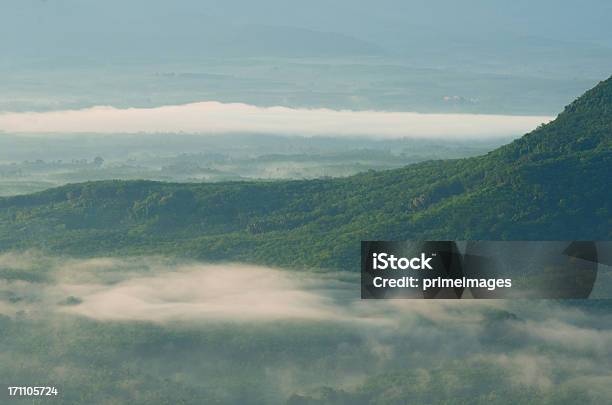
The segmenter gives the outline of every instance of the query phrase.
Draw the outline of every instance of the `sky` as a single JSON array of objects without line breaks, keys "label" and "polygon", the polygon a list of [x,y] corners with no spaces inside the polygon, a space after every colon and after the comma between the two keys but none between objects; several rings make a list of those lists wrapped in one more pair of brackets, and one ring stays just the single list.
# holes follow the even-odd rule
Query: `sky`
[{"label": "sky", "polygon": [[241,132],[306,135],[343,135],[385,137],[517,137],[544,122],[587,89],[611,74],[612,58],[612,3],[601,0],[587,0],[578,7],[572,1],[500,1],[471,0],[459,3],[451,0],[314,1],[310,2],[272,0],[180,1],[6,0],[0,3],[0,86],[6,90],[0,104],[0,131],[25,133],[40,132],[191,132],[212,134]]},{"label": "sky", "polygon": [[608,76],[612,49],[612,3],[604,0],[585,0],[577,7],[575,1],[473,0],[458,2],[453,0],[309,1],[264,0],[255,2],[244,0],[217,1],[209,0],[130,0],[5,0],[0,3],[0,67],[37,69],[49,73],[61,68],[86,69],[103,66],[126,67],[134,63],[157,66],[181,63],[195,64],[203,58],[270,57],[357,57],[361,63],[367,57],[382,58],[388,63],[395,63],[398,58],[411,65],[438,69],[463,70],[546,78],[552,77],[602,79]]}]

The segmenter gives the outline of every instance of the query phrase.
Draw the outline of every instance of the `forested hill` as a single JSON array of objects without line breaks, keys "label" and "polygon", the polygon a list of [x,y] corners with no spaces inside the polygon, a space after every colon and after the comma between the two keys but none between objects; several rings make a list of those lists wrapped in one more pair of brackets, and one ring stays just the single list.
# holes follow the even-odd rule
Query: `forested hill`
[{"label": "forested hill", "polygon": [[53,252],[80,255],[137,254],[169,254],[209,260],[236,260],[298,268],[358,269],[360,239],[545,239],[612,239],[612,78],[601,83],[568,106],[556,119],[519,139],[484,156],[458,160],[428,162],[390,171],[365,173],[347,178],[329,180],[198,184],[173,184],[139,181],[108,181],[70,185],[31,195],[0,199],[0,250],[37,248]]}]

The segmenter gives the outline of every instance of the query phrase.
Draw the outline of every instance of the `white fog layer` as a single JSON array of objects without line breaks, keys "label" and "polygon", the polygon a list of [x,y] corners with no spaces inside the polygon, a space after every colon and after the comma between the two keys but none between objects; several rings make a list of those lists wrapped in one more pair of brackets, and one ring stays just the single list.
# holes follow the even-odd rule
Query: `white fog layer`
[{"label": "white fog layer", "polygon": [[86,109],[43,112],[0,112],[0,131],[12,133],[172,133],[176,132],[210,134],[246,133],[285,134],[307,136],[359,136],[381,138],[399,138],[403,137],[456,139],[461,138],[487,138],[519,136],[552,119],[548,116],[534,116],[479,114],[425,114],[413,112],[357,111],[324,109],[296,109],[284,107],[260,107],[239,103],[224,103],[209,101],[181,105],[163,106],[152,108],[120,108],[101,106]]},{"label": "white fog layer", "polygon": [[[421,379],[457,380],[456,392],[473,371],[499,388],[535,392],[539,395],[584,395],[595,403],[607,403],[612,397],[612,374],[607,366],[612,356],[612,318],[605,308],[598,309],[596,300],[591,306],[553,301],[360,300],[358,274],[297,272],[242,264],[210,264],[153,257],[73,259],[29,252],[0,254],[0,325],[5,352],[0,352],[0,359],[7,364],[18,364],[17,374],[45,380],[49,369],[55,383],[69,392],[87,379],[123,379],[122,375],[97,376],[90,364],[117,364],[128,372],[134,367],[146,371],[147,378],[193,386],[222,402],[245,402],[248,394],[235,390],[235,385],[256,381],[253,389],[261,403],[282,403],[293,395],[319,395],[321,387],[332,387],[340,395],[358,395],[361,386],[389,373]],[[33,346],[45,353],[42,358],[32,352]]]}]

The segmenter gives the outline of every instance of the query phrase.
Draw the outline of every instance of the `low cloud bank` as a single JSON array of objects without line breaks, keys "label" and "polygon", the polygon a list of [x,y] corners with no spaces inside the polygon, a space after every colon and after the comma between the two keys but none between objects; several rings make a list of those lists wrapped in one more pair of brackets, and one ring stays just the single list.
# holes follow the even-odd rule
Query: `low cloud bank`
[{"label": "low cloud bank", "polygon": [[0,112],[0,130],[9,133],[192,133],[208,135],[239,133],[260,133],[282,135],[315,136],[351,136],[381,138],[399,138],[480,139],[519,136],[552,119],[554,117],[469,114],[427,114],[410,112],[357,111],[322,109],[296,109],[285,107],[261,107],[239,103],[223,103],[210,101],[182,105],[123,109],[105,106],[99,106],[85,109],[44,112]]},{"label": "low cloud bank", "polygon": [[[535,392],[554,399],[553,403],[572,403],[584,393],[592,400],[581,403],[608,403],[612,397],[612,376],[608,366],[612,357],[612,317],[605,302],[562,303],[553,301],[467,300],[360,300],[358,275],[304,273],[243,264],[213,264],[179,261],[161,257],[97,258],[85,260],[32,253],[0,253],[0,323],[20,326],[9,330],[11,353],[18,353],[19,363],[34,355],[33,370],[44,370],[23,336],[21,322],[29,321],[29,333],[54,348],[50,353],[63,353],[75,348],[78,355],[92,352],[78,345],[94,340],[95,351],[107,360],[117,354],[114,364],[126,360],[158,375],[165,381],[180,372],[182,377],[194,376],[193,387],[202,387],[202,380],[210,382],[218,392],[219,373],[230,378],[258,378],[264,394],[285,399],[295,392],[302,393],[323,385],[352,390],[355,385],[391,370],[400,376],[417,377],[423,390],[436,385],[426,381],[437,378],[460,382],[447,393],[449,398],[464,391],[459,383],[478,384],[492,372],[499,392]],[[234,385],[228,385],[224,402],[242,403],[233,391]],[[557,392],[569,394],[558,402]]]},{"label": "low cloud bank", "polygon": [[216,264],[179,261],[165,257],[149,256],[120,258],[110,257],[79,259],[45,255],[35,251],[0,253],[0,303],[4,295],[9,298],[0,312],[10,316],[23,310],[33,316],[47,314],[51,312],[75,314],[102,321],[141,321],[165,324],[171,322],[199,323],[205,321],[253,322],[285,320],[335,322],[394,330],[400,318],[410,323],[418,319],[427,319],[432,322],[455,323],[458,317],[466,324],[478,322],[483,315],[476,309],[501,307],[499,302],[466,301],[457,306],[455,301],[395,300],[360,300],[359,274],[350,273],[322,273],[300,272],[239,263]]},{"label": "low cloud bank", "polygon": [[[157,322],[184,320],[249,320],[253,321],[291,319],[314,320],[339,320],[351,316],[334,305],[331,299],[320,293],[325,283],[321,280],[310,280],[288,272],[247,265],[212,265],[194,264],[185,265],[153,275],[141,276],[137,275],[115,284],[62,284],[61,288],[68,294],[79,296],[83,303],[68,309],[72,312],[101,320],[139,320]],[[343,287],[341,282],[331,281],[329,287]]]}]

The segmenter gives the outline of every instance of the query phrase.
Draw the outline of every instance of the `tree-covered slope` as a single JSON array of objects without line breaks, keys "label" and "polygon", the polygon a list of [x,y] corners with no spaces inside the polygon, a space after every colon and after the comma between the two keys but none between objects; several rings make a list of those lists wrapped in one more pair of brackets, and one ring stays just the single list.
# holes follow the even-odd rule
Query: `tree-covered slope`
[{"label": "tree-covered slope", "polygon": [[0,199],[0,250],[35,248],[80,255],[159,253],[181,255],[208,260],[236,260],[294,267],[312,267],[338,269],[358,269],[359,243],[362,239],[543,239],[612,239],[612,81],[611,77],[589,91],[566,108],[554,121],[537,129],[512,143],[480,157],[457,160],[427,162],[389,171],[364,173],[347,178],[329,180],[200,184],[174,184],[138,181],[130,182],[108,181],[70,185],[31,195]]}]

